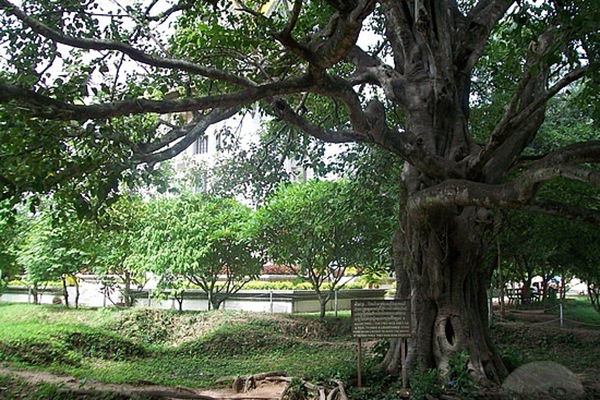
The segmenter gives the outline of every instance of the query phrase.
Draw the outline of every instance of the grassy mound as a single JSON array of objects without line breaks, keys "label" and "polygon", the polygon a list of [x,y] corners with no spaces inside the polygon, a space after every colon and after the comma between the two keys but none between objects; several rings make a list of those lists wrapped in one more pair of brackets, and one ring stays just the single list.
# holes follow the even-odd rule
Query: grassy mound
[{"label": "grassy mound", "polygon": [[[170,310],[161,310],[137,308],[123,311],[115,321],[106,326],[123,336],[142,343],[153,345],[177,346],[189,342],[193,342],[210,335],[216,335],[220,337],[214,340],[227,341],[227,336],[240,336],[231,343],[241,340],[240,345],[246,345],[249,339],[253,338],[259,341],[255,346],[262,347],[261,343],[267,345],[267,336],[279,336],[289,339],[321,341],[326,341],[348,339],[350,334],[350,324],[348,318],[339,319],[329,318],[324,321],[308,316],[303,317],[284,315],[262,314],[228,311],[202,312],[187,312],[181,313]],[[235,330],[247,329],[248,340],[244,341],[240,332]],[[231,329],[230,334],[222,334]]]},{"label": "grassy mound", "polygon": [[148,351],[144,346],[113,334],[101,331],[66,331],[62,333],[41,338],[28,337],[10,340],[0,340],[0,361],[15,361],[30,365],[48,366],[53,365],[68,365],[75,366],[80,365],[83,358],[95,358],[105,360],[133,360],[139,357],[144,357],[148,355]]},{"label": "grassy mound", "polygon": [[312,316],[275,315],[225,311],[179,313],[174,311],[137,308],[128,310],[96,309],[68,310],[61,306],[9,305],[0,303],[0,360],[23,366],[47,369],[81,378],[88,378],[106,382],[125,383],[151,382],[157,384],[197,387],[212,385],[219,377],[277,370],[285,370],[291,375],[314,379],[342,378],[349,379],[356,374],[356,348],[348,345],[350,324],[348,316],[321,321]]},{"label": "grassy mound", "polygon": [[133,341],[114,334],[110,334],[102,331],[87,332],[84,331],[80,332],[71,332],[63,339],[68,349],[74,351],[84,357],[92,357],[107,360],[128,360],[140,357],[146,357],[148,354],[146,347]]}]

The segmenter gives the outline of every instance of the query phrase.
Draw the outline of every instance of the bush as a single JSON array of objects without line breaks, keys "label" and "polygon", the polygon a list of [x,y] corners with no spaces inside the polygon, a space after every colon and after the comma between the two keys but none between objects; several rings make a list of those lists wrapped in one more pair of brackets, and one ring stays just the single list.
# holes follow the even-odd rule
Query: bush
[{"label": "bush", "polygon": [[300,267],[292,267],[281,265],[270,264],[263,266],[262,270],[262,274],[271,275],[297,275],[300,271]]},{"label": "bush", "polygon": [[468,366],[469,358],[469,353],[465,350],[457,354],[449,359],[449,368],[446,386],[447,388],[458,392],[462,398],[466,399],[470,398],[477,393],[474,383],[470,378]]},{"label": "bush", "polygon": [[434,397],[439,397],[441,394],[440,378],[439,371],[435,369],[430,369],[423,372],[417,371],[413,373],[410,380],[411,394],[411,399],[416,400],[421,400],[426,398],[426,395],[430,395]]},{"label": "bush", "polygon": [[[249,281],[244,287],[244,289],[251,290],[313,290],[312,286],[309,282],[287,281]],[[363,287],[361,282],[348,282],[341,290],[362,289]],[[331,285],[328,283],[324,283],[321,289],[324,290],[329,290]]]},{"label": "bush", "polygon": [[251,290],[311,290],[312,288],[311,284],[307,282],[281,281],[251,281],[244,286],[244,289]]}]

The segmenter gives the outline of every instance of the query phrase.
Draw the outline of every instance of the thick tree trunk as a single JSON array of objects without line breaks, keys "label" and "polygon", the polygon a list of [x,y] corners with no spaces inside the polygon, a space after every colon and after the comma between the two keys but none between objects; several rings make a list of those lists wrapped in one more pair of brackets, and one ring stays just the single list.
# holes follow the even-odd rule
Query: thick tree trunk
[{"label": "thick tree trunk", "polygon": [[[394,254],[398,286],[397,299],[410,299],[412,312],[412,336],[408,341],[409,345],[406,363],[409,373],[417,369],[422,371],[431,368],[439,368],[442,373],[448,370],[448,361],[462,351],[468,351],[470,358],[469,367],[472,379],[481,383],[493,382],[498,383],[509,374],[491,342],[488,328],[487,289],[490,274],[483,261],[486,233],[490,226],[490,215],[488,211],[472,207],[461,209],[438,209],[428,214],[410,215],[405,206],[401,207],[400,228],[394,237]],[[401,366],[399,341],[393,342],[382,366],[391,372],[397,372]]]}]

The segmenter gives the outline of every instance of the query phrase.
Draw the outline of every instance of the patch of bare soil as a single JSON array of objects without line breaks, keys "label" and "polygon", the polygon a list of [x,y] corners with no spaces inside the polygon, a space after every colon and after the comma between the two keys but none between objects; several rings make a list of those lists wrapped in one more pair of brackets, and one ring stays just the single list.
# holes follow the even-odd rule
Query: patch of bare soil
[{"label": "patch of bare soil", "polygon": [[109,384],[90,380],[85,381],[68,376],[64,376],[42,371],[19,370],[0,366],[0,375],[11,376],[30,384],[47,383],[61,386],[75,393],[89,393],[98,392],[123,394],[132,397],[143,395],[151,397],[171,399],[227,400],[231,399],[246,400],[279,400],[288,382],[266,380],[256,381],[256,386],[245,393],[237,393],[231,388],[204,390],[187,388],[179,386],[175,387],[154,385]]}]

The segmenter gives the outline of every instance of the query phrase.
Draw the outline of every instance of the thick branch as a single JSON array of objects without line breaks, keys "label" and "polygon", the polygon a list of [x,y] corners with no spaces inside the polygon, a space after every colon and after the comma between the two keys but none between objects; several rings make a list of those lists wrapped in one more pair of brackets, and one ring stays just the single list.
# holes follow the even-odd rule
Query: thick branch
[{"label": "thick branch", "polygon": [[378,58],[370,55],[357,46],[354,47],[347,56],[347,60],[355,65],[357,71],[348,79],[349,85],[357,85],[367,83],[378,85],[384,90],[385,94],[388,99],[402,103],[402,100],[405,96],[404,90],[405,78],[401,73],[385,64]]},{"label": "thick branch", "polygon": [[295,0],[291,15],[288,21],[288,22],[281,33],[282,36],[290,36],[292,31],[296,25],[297,22],[299,17],[302,5],[302,0]]},{"label": "thick branch", "polygon": [[356,43],[359,34],[362,28],[362,23],[367,16],[371,14],[377,2],[373,0],[360,0],[356,2],[356,7],[347,13],[340,14],[337,21],[333,21],[334,25],[329,28],[332,29],[325,41],[321,41],[314,43],[311,47],[315,57],[314,60],[316,66],[323,69],[327,68],[344,59],[348,53]]},{"label": "thick branch", "polygon": [[362,22],[374,9],[376,1],[372,0],[360,0],[353,4],[354,8],[348,9],[344,6],[344,11],[333,15],[327,26],[321,31],[313,35],[310,42],[306,45],[298,43],[291,35],[299,10],[299,1],[295,2],[294,10],[289,22],[283,30],[275,36],[286,48],[304,60],[310,63],[312,68],[316,71],[322,71],[344,59],[355,44],[362,27]]},{"label": "thick branch", "polygon": [[403,74],[409,74],[413,71],[405,71],[405,65],[415,65],[420,63],[421,54],[412,29],[412,19],[407,2],[395,2],[387,1],[382,4],[386,17],[386,30],[385,34],[393,49],[395,69]]},{"label": "thick branch", "polygon": [[517,89],[509,107],[505,113],[502,119],[497,125],[491,135],[489,142],[483,150],[479,158],[479,162],[484,164],[490,160],[495,150],[499,148],[511,135],[519,133],[518,127],[528,120],[533,114],[542,107],[561,90],[570,84],[584,76],[588,69],[585,67],[574,70],[567,74],[548,90],[543,93],[532,103],[527,106],[517,113],[516,110],[516,105],[526,85],[529,81],[529,74],[525,77]]},{"label": "thick branch", "polygon": [[[507,172],[517,160],[520,153],[531,141],[537,132],[544,119],[544,110],[548,101],[566,87],[582,77],[588,72],[588,67],[578,68],[566,74],[549,89],[545,88],[547,78],[545,74],[549,67],[544,59],[550,50],[555,47],[554,30],[549,30],[540,37],[538,42],[539,51],[532,53],[528,71],[520,83],[502,119],[494,129],[487,144],[474,160],[469,160],[470,168],[470,176],[478,176],[482,170],[487,182],[495,183],[501,181]],[[532,72],[535,67],[538,72],[535,76]]]},{"label": "thick branch", "polygon": [[433,179],[442,181],[448,179],[457,179],[465,177],[464,171],[460,169],[457,163],[453,161],[440,156],[427,150],[422,139],[410,132],[397,132],[391,131],[385,131],[381,137],[376,137],[375,142],[379,144],[384,148],[398,155],[415,167],[421,172],[428,175]]},{"label": "thick branch", "polygon": [[450,180],[421,191],[412,197],[409,201],[409,207],[417,211],[426,212],[427,209],[441,207],[474,206],[495,209],[516,208],[530,203],[534,200],[541,185],[551,180],[561,177],[578,180],[600,188],[600,172],[575,166],[580,164],[600,162],[600,141],[591,141],[568,146],[553,153],[533,164],[530,169],[511,182],[495,185],[462,180]]},{"label": "thick branch", "polygon": [[346,130],[326,130],[304,118],[299,115],[281,98],[277,98],[272,103],[272,107],[276,115],[283,120],[297,127],[308,134],[323,141],[331,143],[365,142],[370,142],[369,138],[364,134],[356,131]]},{"label": "thick branch", "polygon": [[422,141],[410,132],[399,132],[390,130],[385,124],[385,117],[383,106],[377,101],[371,102],[363,114],[368,126],[368,131],[348,130],[325,130],[300,116],[282,99],[276,99],[272,104],[273,109],[279,118],[297,127],[308,134],[324,141],[332,143],[362,142],[376,144],[398,155],[432,177],[442,180],[449,178],[455,178],[464,177],[464,173],[460,170],[455,162],[447,160],[426,150]]},{"label": "thick branch", "polygon": [[470,11],[466,18],[465,28],[460,40],[458,47],[455,52],[455,62],[461,72],[469,75],[472,69],[482,54],[492,29],[504,15],[510,6],[515,1],[499,0],[480,0],[476,6]]},{"label": "thick branch", "polygon": [[206,110],[217,108],[228,108],[250,103],[277,95],[289,94],[303,91],[310,87],[311,78],[303,77],[241,90],[234,93],[194,98],[167,100],[159,100],[137,99],[93,105],[77,105],[66,103],[14,85],[0,84],[0,104],[17,100],[22,108],[24,104],[32,106],[34,115],[47,119],[62,120],[74,120],[105,119],[134,114],[153,113],[165,114],[175,112]]},{"label": "thick branch", "polygon": [[354,130],[365,133],[370,129],[369,124],[367,123],[365,114],[362,109],[361,103],[359,98],[352,88],[345,80],[325,74],[322,78],[322,84],[316,87],[315,93],[321,94],[327,96],[341,100],[345,105],[348,111],[350,122]]},{"label": "thick branch", "polygon": [[103,50],[111,50],[120,52],[126,54],[132,59],[141,63],[160,68],[176,69],[218,80],[235,84],[245,87],[252,87],[257,85],[249,79],[217,69],[205,67],[185,60],[166,58],[146,53],[122,42],[101,39],[79,38],[63,34],[63,33],[53,29],[31,17],[19,8],[7,0],[0,0],[0,9],[4,10],[7,14],[15,16],[36,33],[49,39],[65,45],[81,49],[102,51]]}]

